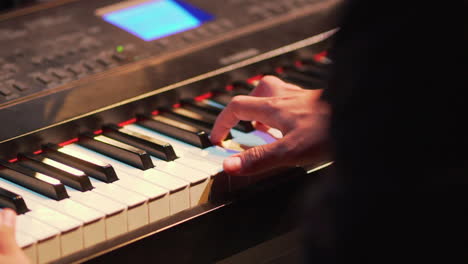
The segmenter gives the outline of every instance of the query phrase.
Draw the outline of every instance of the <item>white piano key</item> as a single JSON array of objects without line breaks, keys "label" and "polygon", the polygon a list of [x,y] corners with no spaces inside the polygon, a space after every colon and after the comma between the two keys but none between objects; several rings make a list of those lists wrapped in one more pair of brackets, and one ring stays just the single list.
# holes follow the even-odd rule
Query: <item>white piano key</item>
[{"label": "white piano key", "polygon": [[[93,208],[105,214],[105,225],[106,239],[110,239],[126,233],[128,228],[127,219],[127,207],[125,204],[117,202],[107,197],[93,191],[83,192],[69,188],[66,189],[69,194],[71,199],[74,200],[91,208]],[[90,232],[92,230],[87,230]]]},{"label": "white piano key", "polygon": [[169,191],[170,215],[186,209],[190,207],[189,184],[186,182],[173,176],[157,171],[151,169],[143,171],[98,153],[75,144],[72,144],[59,149],[63,152],[92,162],[92,158],[103,161],[112,165],[118,176],[124,178],[130,176],[128,179],[132,181],[137,177],[141,178],[149,182],[148,184],[152,183]]},{"label": "white piano key", "polygon": [[129,231],[136,229],[145,225],[149,223],[148,208],[148,201],[147,197],[141,195],[123,188],[117,185],[113,184],[107,184],[94,179],[91,179],[92,184],[97,188],[93,189],[98,193],[112,199],[125,203],[127,207],[127,226]]},{"label": "white piano key", "polygon": [[55,260],[59,259],[61,257],[60,240],[60,231],[33,218],[27,215],[18,215],[17,219],[16,228],[18,232],[28,235],[34,238],[37,242],[36,247],[37,251],[37,263],[48,263]]},{"label": "white piano key", "polygon": [[[217,161],[213,161],[196,155],[196,154],[200,149],[180,141],[173,139],[173,141],[167,143],[171,143],[178,157],[174,162],[183,164],[190,167],[203,171],[212,175],[215,175],[223,171],[222,161],[221,163],[218,158]],[[125,128],[145,135],[154,138],[162,140],[168,139],[168,137],[157,133],[140,126],[134,125],[126,125]]]},{"label": "white piano key", "polygon": [[[142,179],[135,177],[129,176],[125,174],[119,173],[119,180],[112,183],[125,189],[127,188],[148,198],[148,214],[149,222],[153,222],[163,218],[169,216],[169,191],[159,186],[150,183]],[[96,159],[96,158],[89,155],[85,155],[82,153],[74,153],[73,156],[95,164],[103,163],[100,159]]]},{"label": "white piano key", "polygon": [[225,157],[230,155],[224,155],[221,157],[214,155],[210,155],[210,152],[207,151],[207,149],[215,148],[217,146],[210,147],[205,149],[201,149],[181,141],[170,137],[155,131],[151,130],[135,124],[126,125],[125,128],[139,133],[165,141],[171,144],[174,148],[176,153],[179,157],[183,157],[187,156],[193,158],[191,157],[196,157],[203,158],[208,163],[222,164]]},{"label": "white piano key", "polygon": [[225,106],[214,101],[213,100],[205,99],[203,102],[207,103],[209,105],[220,109],[224,109],[225,107]]},{"label": "white piano key", "polygon": [[[149,199],[145,196],[131,190],[125,189],[127,188],[122,188],[118,185],[112,183],[110,184],[102,182],[93,178],[89,178],[91,182],[94,187],[93,191],[107,197],[117,201],[123,203],[127,206],[127,225],[129,231],[136,229],[145,225],[149,223],[148,203]],[[71,171],[75,170],[75,173],[83,173],[83,172],[66,165],[62,164],[63,168]],[[64,151],[64,153],[72,155],[73,154],[65,152],[62,147],[59,151]],[[128,186],[128,188],[132,188],[132,186]]]},{"label": "white piano key", "polygon": [[[49,198],[37,193],[35,193],[11,182],[3,182],[0,178],[0,184],[4,184],[5,188],[9,190],[13,190],[19,194],[25,199],[29,200],[31,199],[41,204],[61,213],[69,216],[83,223],[84,244],[85,248],[94,245],[105,240],[105,234],[104,215],[98,211],[85,206],[70,199],[65,199],[58,201]],[[88,231],[93,229],[93,232]]]},{"label": "white piano key", "polygon": [[175,176],[184,180],[190,183],[190,203],[191,207],[207,202],[209,196],[211,183],[211,175],[206,173],[178,163],[164,161],[152,156],[151,158],[155,166],[154,170],[159,170]]},{"label": "white piano key", "polygon": [[217,164],[213,162],[208,161],[202,158],[198,158],[193,155],[185,155],[173,161],[174,162],[178,163],[183,164],[192,168],[200,170],[205,172],[211,175],[215,175],[220,172],[224,170],[221,164]]},{"label": "white piano key", "polygon": [[30,211],[25,214],[51,226],[60,230],[61,234],[60,238],[61,244],[61,255],[65,256],[83,249],[84,245],[83,238],[83,222],[82,222],[60,212],[50,208],[31,198],[31,193],[28,194],[29,191],[18,185],[14,186],[14,183],[11,183],[4,179],[0,179],[0,186],[6,189],[11,189],[23,196],[24,199]]},{"label": "white piano key", "polygon": [[[148,224],[150,216],[149,205],[153,208],[157,206],[156,201],[140,192],[133,182],[122,187],[120,185],[120,180],[114,182],[109,184],[91,178],[91,182],[95,188],[94,191],[108,197],[124,203],[128,206],[127,215],[127,220],[128,230],[133,230]],[[92,162],[92,159],[96,159],[91,155],[89,155],[92,151],[77,145],[72,144],[59,149],[63,153],[85,160]],[[115,166],[106,160],[105,161],[113,166]],[[120,176],[116,170],[118,178],[120,178]],[[90,151],[89,153],[85,151]],[[100,160],[105,160],[101,158]]]},{"label": "white piano key", "polygon": [[[278,140],[266,132],[264,132],[257,130],[248,133],[244,133],[239,131],[236,132],[237,138],[223,142],[223,147],[219,146],[214,146],[202,149],[196,147],[151,130],[134,124],[125,126],[125,128],[145,135],[169,142],[174,148],[178,156],[184,157],[191,157],[190,153],[198,157],[202,157],[216,164],[222,168],[222,166],[224,159],[243,150],[256,146],[270,143]],[[234,190],[243,188],[249,185],[253,180],[251,176],[243,177],[229,176],[230,180],[229,189]]]},{"label": "white piano key", "polygon": [[[127,205],[119,202],[95,192],[94,189],[87,192],[83,192],[67,187],[66,188],[71,199],[90,208],[93,208],[97,211],[101,212],[105,217],[104,221],[105,229],[105,237],[109,239],[125,233],[127,232]],[[103,234],[95,229],[103,223],[96,223],[97,225],[84,229],[85,239],[87,234],[89,238],[85,241],[85,246],[89,246],[101,242],[102,238],[98,235]],[[42,162],[74,174],[82,174],[83,172],[59,162],[46,158]],[[89,237],[90,234],[93,237]]]},{"label": "white piano key", "polygon": [[[92,246],[100,242],[105,241],[105,227],[104,214],[94,209],[88,207],[71,199],[65,199],[58,201],[50,199],[38,193],[34,193],[18,185],[11,183],[8,189],[16,191],[25,198],[32,199],[42,204],[63,214],[70,216],[83,223],[84,246],[87,247]],[[69,187],[67,191],[74,190]]]},{"label": "white piano key", "polygon": [[112,184],[118,185],[124,188],[127,186],[132,186],[132,189],[143,195],[147,196],[149,200],[148,204],[149,212],[149,223],[154,222],[170,215],[169,191],[161,187],[139,178],[122,173],[119,174],[120,179]]},{"label": "white piano key", "polygon": [[18,245],[23,251],[30,261],[31,264],[33,264],[37,263],[37,240],[29,235],[23,233],[18,231],[16,231],[16,240]]}]

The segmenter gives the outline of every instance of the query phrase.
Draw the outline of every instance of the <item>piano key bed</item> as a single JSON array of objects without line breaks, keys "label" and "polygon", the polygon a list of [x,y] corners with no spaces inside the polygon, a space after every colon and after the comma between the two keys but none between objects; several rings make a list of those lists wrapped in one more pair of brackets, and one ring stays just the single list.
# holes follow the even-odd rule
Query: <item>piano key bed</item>
[{"label": "piano key bed", "polygon": [[[223,172],[222,163],[225,158],[246,148],[273,142],[282,136],[278,131],[258,131],[250,122],[242,121],[232,129],[230,136],[222,146],[213,146],[209,140],[209,134],[217,116],[234,96],[249,94],[263,74],[272,74],[311,89],[322,88],[325,82],[329,65],[313,58],[317,51],[313,49],[304,53],[290,53],[250,65],[208,78],[210,85],[206,86],[207,80],[200,80],[189,85],[137,100],[72,122],[74,129],[64,129],[63,141],[43,141],[40,148],[30,151],[19,152],[14,156],[0,161],[0,208],[12,208],[18,213],[17,240],[33,263],[65,263],[90,259],[116,248],[145,238],[196,218],[201,218],[213,211],[219,211],[237,201],[241,204],[243,198],[271,187],[273,180],[266,184],[263,177],[230,177]],[[303,168],[288,168],[278,182],[284,182],[286,178],[302,177],[307,174]],[[87,123],[81,120],[92,120],[91,124],[77,129],[77,124]],[[272,70],[259,72],[266,64]],[[162,97],[167,98],[165,103],[160,103]]]}]

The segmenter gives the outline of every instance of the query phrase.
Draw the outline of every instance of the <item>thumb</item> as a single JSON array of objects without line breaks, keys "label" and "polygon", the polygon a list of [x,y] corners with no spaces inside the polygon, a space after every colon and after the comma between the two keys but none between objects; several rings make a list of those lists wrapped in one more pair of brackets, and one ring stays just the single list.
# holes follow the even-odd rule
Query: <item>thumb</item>
[{"label": "thumb", "polygon": [[16,214],[13,210],[9,209],[5,209],[0,212],[0,253],[9,253],[13,252],[17,250],[17,246],[15,236]]},{"label": "thumb", "polygon": [[271,169],[279,167],[287,163],[286,157],[287,153],[287,148],[282,140],[279,140],[272,143],[254,147],[232,156],[224,160],[223,166],[225,171],[230,174],[237,175],[244,175],[255,174],[267,171]]}]

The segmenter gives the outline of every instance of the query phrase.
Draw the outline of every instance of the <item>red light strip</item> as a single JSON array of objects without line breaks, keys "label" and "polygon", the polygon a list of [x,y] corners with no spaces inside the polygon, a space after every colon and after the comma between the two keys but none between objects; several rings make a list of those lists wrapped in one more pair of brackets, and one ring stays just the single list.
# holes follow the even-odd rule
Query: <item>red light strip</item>
[{"label": "red light strip", "polygon": [[263,75],[257,75],[255,76],[254,76],[248,79],[247,80],[248,83],[252,83],[259,80],[263,78]]},{"label": "red light strip", "polygon": [[137,122],[137,118],[135,118],[119,123],[118,126],[122,127],[126,125],[132,124]]},{"label": "red light strip", "polygon": [[315,55],[314,54],[314,58],[315,60],[320,62],[323,59],[327,56],[327,51],[324,51],[319,53]]},{"label": "red light strip", "polygon": [[44,151],[40,150],[36,150],[38,151],[33,152],[33,154],[37,155],[42,153]]},{"label": "red light strip", "polygon": [[14,163],[18,161],[18,158],[15,158],[8,161],[10,163]]},{"label": "red light strip", "polygon": [[153,115],[157,115],[160,113],[158,112],[160,111],[156,110],[150,113]]},{"label": "red light strip", "polygon": [[234,90],[234,86],[232,85],[227,85],[225,88],[225,90],[230,91]]},{"label": "red light strip", "polygon": [[280,74],[284,73],[284,69],[282,67],[278,67],[274,70],[279,74]]},{"label": "red light strip", "polygon": [[65,147],[63,146],[69,145],[73,143],[78,142],[79,140],[78,138],[74,138],[69,140],[58,144],[60,147]]},{"label": "red light strip", "polygon": [[99,135],[103,133],[103,130],[97,130],[93,132],[93,134],[98,135]]},{"label": "red light strip", "polygon": [[202,101],[209,98],[213,96],[213,93],[211,92],[209,92],[198,96],[193,99],[196,101]]},{"label": "red light strip", "polygon": [[181,104],[179,103],[174,104],[172,107],[175,108],[180,108],[181,106]]}]

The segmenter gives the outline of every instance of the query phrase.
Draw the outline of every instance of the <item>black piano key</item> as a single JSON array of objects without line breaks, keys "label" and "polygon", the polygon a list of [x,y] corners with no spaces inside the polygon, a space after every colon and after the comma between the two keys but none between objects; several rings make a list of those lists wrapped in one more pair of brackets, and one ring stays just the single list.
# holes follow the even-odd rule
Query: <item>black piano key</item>
[{"label": "black piano key", "polygon": [[199,119],[204,121],[209,124],[213,124],[218,116],[213,114],[197,108],[195,108],[188,106],[182,105],[181,107],[170,109],[172,113],[180,115],[189,117],[190,118]]},{"label": "black piano key", "polygon": [[18,165],[2,161],[0,161],[0,177],[4,178],[17,184],[55,200],[61,200],[69,197],[64,185],[60,181],[48,176],[41,174],[39,174],[31,170]]},{"label": "black piano key", "polygon": [[[199,122],[204,125],[210,127],[210,132],[212,127],[213,127],[216,120],[216,116],[199,110],[192,111],[184,107],[180,107],[178,108],[174,108],[170,110],[172,114],[179,115],[179,116],[194,120],[194,121]],[[250,132],[254,130],[253,126],[252,126],[251,122],[242,121],[244,122],[239,122],[234,128],[240,131],[245,132]],[[228,139],[230,138],[232,137],[228,137]]]},{"label": "black piano key", "polygon": [[[217,108],[207,104],[202,101],[203,102],[187,101],[183,101],[182,106],[181,108],[184,109],[197,113],[201,115],[212,120],[216,120],[216,118],[222,110],[222,109]],[[254,131],[255,129],[250,121],[240,121],[234,128],[238,130],[246,133]]]},{"label": "black piano key", "polygon": [[23,154],[19,154],[19,165],[49,176],[59,180],[67,186],[83,192],[88,191],[94,189],[87,175],[83,173],[84,174],[76,175],[71,173],[42,162],[45,157],[41,155]]},{"label": "black piano key", "polygon": [[217,116],[221,113],[222,109],[211,105],[207,103],[204,101],[186,100],[182,100],[182,105],[187,108],[189,107],[194,108],[200,109],[210,113]]},{"label": "black piano key", "polygon": [[239,80],[235,81],[233,81],[231,85],[235,88],[233,89],[242,89],[244,91],[252,91],[255,87],[255,86],[245,81]]},{"label": "black piano key", "polygon": [[17,214],[23,214],[29,211],[22,197],[22,196],[19,195],[8,190],[4,189],[0,187],[0,208],[10,208],[14,210]]},{"label": "black piano key", "polygon": [[300,71],[300,72],[308,75],[314,77],[321,79],[327,79],[330,73],[329,68],[314,64],[301,63],[303,64],[299,67],[296,68]]},{"label": "black piano key", "polygon": [[225,92],[223,93],[217,93],[212,97],[209,99],[215,102],[224,106],[225,106],[231,102],[232,98],[234,95]]},{"label": "black piano key", "polygon": [[[165,110],[160,110],[160,115],[173,120],[187,124],[191,126],[196,127],[203,130],[207,133],[210,134],[214,123],[210,122],[207,120],[203,118],[195,118],[195,116],[181,115],[176,113],[169,109]],[[231,133],[230,133],[226,136],[226,140],[232,139],[233,138]]]},{"label": "black piano key", "polygon": [[202,148],[206,148],[212,146],[207,132],[197,127],[186,124],[186,123],[171,119],[166,117],[162,115],[156,115],[154,116],[139,116],[138,124],[149,129],[159,132],[183,141],[189,144]]},{"label": "black piano key", "polygon": [[123,143],[119,142],[114,142],[113,140],[109,140],[105,138],[101,138],[102,141],[98,140],[94,134],[87,133],[80,136],[80,140],[76,143],[78,144],[107,156],[120,161],[134,167],[144,170],[149,169],[154,167],[149,154],[145,151]]},{"label": "black piano key", "polygon": [[325,62],[317,61],[317,60],[307,57],[305,58],[300,58],[300,63],[303,65],[313,65],[327,70],[331,68],[332,63],[328,62],[329,63]]},{"label": "black piano key", "polygon": [[296,69],[292,67],[284,67],[283,69],[284,71],[280,76],[284,81],[292,83],[306,89],[320,89],[324,88],[325,83],[324,80],[322,80],[316,77],[310,76],[306,74],[302,73]]},{"label": "black piano key", "polygon": [[51,159],[82,171],[86,173],[89,176],[99,180],[107,183],[111,183],[118,180],[118,178],[114,169],[110,164],[105,163],[99,164],[95,164],[58,151],[60,147],[56,145],[52,144],[48,144],[43,147],[43,155]]},{"label": "black piano key", "polygon": [[144,135],[124,128],[119,127],[115,125],[108,125],[103,128],[104,133],[102,133],[106,136],[141,149],[156,157],[166,161],[172,161],[178,158],[173,148],[169,143],[153,138]]}]

